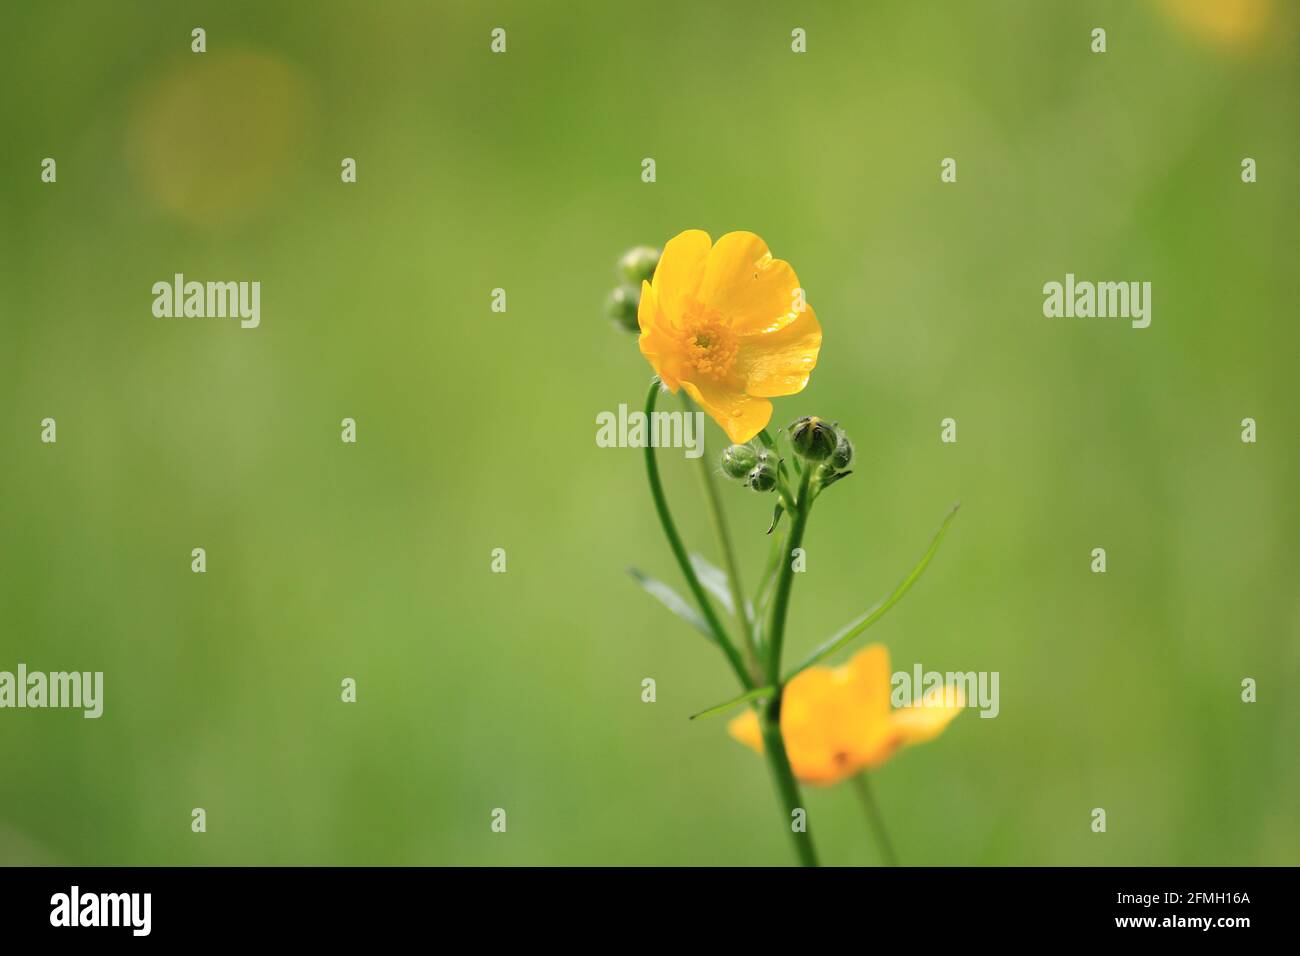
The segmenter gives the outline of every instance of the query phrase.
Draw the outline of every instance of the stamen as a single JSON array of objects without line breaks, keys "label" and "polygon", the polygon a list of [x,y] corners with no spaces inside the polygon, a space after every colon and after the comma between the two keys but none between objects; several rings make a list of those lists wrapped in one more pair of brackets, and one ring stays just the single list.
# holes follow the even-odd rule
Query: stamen
[{"label": "stamen", "polygon": [[692,366],[702,374],[720,378],[728,374],[734,362],[738,349],[736,337],[718,310],[708,308],[697,301],[688,301],[682,315],[683,337]]}]

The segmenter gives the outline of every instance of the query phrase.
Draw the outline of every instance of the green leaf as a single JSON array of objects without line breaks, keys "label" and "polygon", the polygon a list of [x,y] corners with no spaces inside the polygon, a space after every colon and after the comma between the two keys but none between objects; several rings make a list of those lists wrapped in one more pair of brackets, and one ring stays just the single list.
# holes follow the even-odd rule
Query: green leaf
[{"label": "green leaf", "polygon": [[712,564],[699,554],[691,553],[689,557],[701,585],[721,603],[729,614],[734,614],[734,605],[726,573]]},{"label": "green leaf", "polygon": [[636,568],[628,568],[629,574],[640,584],[642,588],[658,600],[671,611],[688,622],[713,643],[717,644],[717,638],[698,612],[670,587],[661,581],[645,574]]},{"label": "green leaf", "polygon": [[853,473],[851,469],[843,472],[837,472],[825,480],[821,484],[821,490],[824,490],[843,478],[847,477]]},{"label": "green leaf", "polygon": [[775,506],[771,524],[766,534],[771,535],[776,528],[784,512],[784,506],[779,500]]},{"label": "green leaf", "polygon": [[958,502],[950,509],[928,548],[918,563],[889,596],[855,619],[821,645],[787,677],[787,681],[793,676],[839,650],[868,628],[887,613],[912,586],[925,570],[935,554],[960,505]]},{"label": "green leaf", "polygon": [[761,697],[769,696],[774,693],[775,688],[768,686],[766,687],[756,688],[726,702],[707,709],[691,716],[690,721],[719,714],[734,707]]}]

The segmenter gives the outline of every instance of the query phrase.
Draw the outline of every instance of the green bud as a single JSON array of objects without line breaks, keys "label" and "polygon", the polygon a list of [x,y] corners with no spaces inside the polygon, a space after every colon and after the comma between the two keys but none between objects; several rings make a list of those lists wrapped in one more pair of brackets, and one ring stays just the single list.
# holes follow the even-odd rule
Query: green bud
[{"label": "green bud", "polygon": [[747,475],[745,481],[747,487],[757,492],[764,493],[772,491],[777,485],[777,470],[774,464],[769,460],[763,459]]},{"label": "green bud", "polygon": [[608,316],[616,325],[630,332],[639,332],[638,313],[640,292],[637,287],[630,285],[620,285],[611,292],[606,302],[606,312]]},{"label": "green bud", "polygon": [[731,445],[722,452],[722,469],[730,477],[736,479],[743,479],[759,462],[759,458],[753,447],[747,445]]},{"label": "green bud", "polygon": [[836,429],[829,423],[815,416],[799,418],[791,427],[790,432],[791,441],[797,454],[811,462],[820,462],[829,459],[836,450],[838,435]]},{"label": "green bud", "polygon": [[618,267],[620,276],[627,282],[639,287],[642,281],[651,281],[661,255],[660,250],[647,246],[638,246],[629,250],[621,257]]},{"label": "green bud", "polygon": [[845,433],[841,430],[838,434],[838,440],[834,451],[831,457],[831,462],[835,469],[840,470],[847,468],[852,461],[854,452],[853,445]]}]

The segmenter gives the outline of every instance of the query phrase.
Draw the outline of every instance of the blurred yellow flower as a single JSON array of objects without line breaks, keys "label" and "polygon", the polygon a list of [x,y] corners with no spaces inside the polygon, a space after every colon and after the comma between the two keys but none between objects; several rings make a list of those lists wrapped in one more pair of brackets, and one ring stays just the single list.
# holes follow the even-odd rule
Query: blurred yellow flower
[{"label": "blurred yellow flower", "polygon": [[140,91],[130,123],[126,151],[144,196],[192,225],[212,229],[238,225],[259,217],[273,217],[302,158],[310,155],[319,102],[316,89],[304,70],[278,55],[235,46],[197,56],[186,53],[172,58],[176,65]]},{"label": "blurred yellow flower", "polygon": [[723,428],[734,443],[748,442],[768,424],[773,411],[769,398],[796,394],[804,388],[817,361],[823,335],[813,309],[807,305],[794,270],[785,261],[773,258],[761,237],[741,231],[725,234],[714,244],[706,231],[688,230],[668,241],[651,282],[643,282],[638,318],[641,350],[667,388],[675,393],[681,386]]},{"label": "blurred yellow flower", "polygon": [[[883,764],[899,747],[932,739],[959,713],[964,704],[960,690],[938,687],[927,693],[920,702],[893,710],[890,703],[891,674],[889,653],[883,645],[873,643],[841,667],[811,667],[797,674],[786,686],[781,705],[781,732],[794,774],[808,784],[832,784]],[[758,715],[750,709],[729,723],[729,734],[761,754],[763,746]]]},{"label": "blurred yellow flower", "polygon": [[1227,51],[1244,52],[1261,44],[1276,27],[1277,6],[1274,0],[1159,0],[1167,15],[1183,29],[1210,45]]}]

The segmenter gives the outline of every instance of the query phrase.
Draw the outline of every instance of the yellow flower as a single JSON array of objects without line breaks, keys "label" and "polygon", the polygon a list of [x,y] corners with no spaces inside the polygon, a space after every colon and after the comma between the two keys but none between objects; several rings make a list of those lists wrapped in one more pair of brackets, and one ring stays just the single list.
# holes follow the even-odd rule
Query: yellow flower
[{"label": "yellow flower", "polygon": [[1227,51],[1244,53],[1259,45],[1278,29],[1276,0],[1160,0],[1167,15],[1181,27],[1207,44]]},{"label": "yellow flower", "polygon": [[681,386],[723,428],[734,443],[748,442],[769,423],[773,410],[769,398],[796,394],[805,387],[821,347],[822,333],[814,311],[804,301],[796,274],[786,261],[773,258],[763,240],[750,232],[730,232],[713,244],[707,232],[689,229],[668,241],[651,282],[644,282],[639,308],[640,348],[667,388],[675,393]]},{"label": "yellow flower", "polygon": [[[964,706],[959,689],[934,688],[918,703],[892,710],[890,703],[891,669],[887,648],[873,643],[840,667],[811,667],[799,673],[786,685],[781,706],[781,732],[793,771],[800,780],[812,784],[832,784],[883,764],[899,747],[928,740],[938,735]],[[733,737],[762,754],[763,746],[758,716],[752,709],[730,722],[729,731]]]}]

